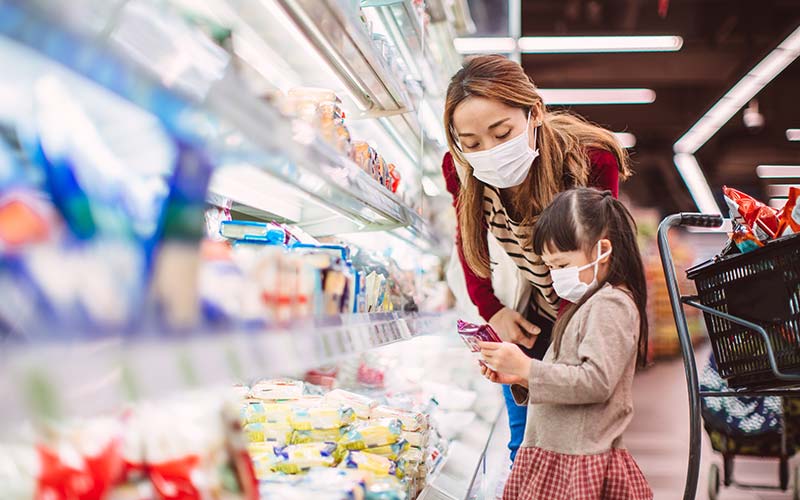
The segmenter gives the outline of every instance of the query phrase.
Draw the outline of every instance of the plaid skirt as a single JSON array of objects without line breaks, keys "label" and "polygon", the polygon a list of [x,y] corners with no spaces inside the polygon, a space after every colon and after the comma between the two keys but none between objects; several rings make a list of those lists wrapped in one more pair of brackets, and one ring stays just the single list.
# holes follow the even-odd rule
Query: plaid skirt
[{"label": "plaid skirt", "polygon": [[524,447],[519,449],[503,494],[503,500],[653,500],[653,493],[639,468],[626,449],[613,449],[605,453],[594,455],[572,455],[557,453],[533,447]]}]

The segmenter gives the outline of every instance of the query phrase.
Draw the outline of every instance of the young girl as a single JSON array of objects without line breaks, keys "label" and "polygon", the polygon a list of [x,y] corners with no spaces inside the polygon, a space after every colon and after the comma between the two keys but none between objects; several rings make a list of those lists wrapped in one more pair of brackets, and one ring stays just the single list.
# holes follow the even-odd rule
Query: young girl
[{"label": "young girl", "polygon": [[552,343],[542,361],[529,358],[513,343],[480,343],[481,353],[486,365],[481,368],[483,374],[493,382],[511,384],[517,405],[529,405],[524,440],[504,491],[503,500],[568,500],[585,499],[630,500],[653,499],[652,491],[632,457],[623,447],[622,436],[633,415],[631,387],[636,366],[645,364],[647,347],[646,286],[641,256],[638,249],[633,218],[624,206],[609,193],[586,187],[560,193],[542,213],[533,230],[532,247],[550,269],[556,293],[570,304],[561,311],[554,327]]}]

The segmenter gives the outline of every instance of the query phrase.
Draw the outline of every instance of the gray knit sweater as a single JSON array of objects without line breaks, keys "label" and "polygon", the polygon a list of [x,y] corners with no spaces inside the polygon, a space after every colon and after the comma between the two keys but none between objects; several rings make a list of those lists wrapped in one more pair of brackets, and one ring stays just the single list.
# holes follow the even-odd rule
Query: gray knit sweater
[{"label": "gray knit sweater", "polygon": [[527,388],[517,385],[511,386],[517,405],[529,404],[523,447],[538,447],[549,451],[566,454],[596,454],[623,447],[622,436],[633,416],[631,387],[635,371],[639,326],[639,314],[631,296],[624,290],[606,285],[579,308],[571,319],[564,333],[558,359],[555,359],[552,344],[542,361],[532,360]]}]

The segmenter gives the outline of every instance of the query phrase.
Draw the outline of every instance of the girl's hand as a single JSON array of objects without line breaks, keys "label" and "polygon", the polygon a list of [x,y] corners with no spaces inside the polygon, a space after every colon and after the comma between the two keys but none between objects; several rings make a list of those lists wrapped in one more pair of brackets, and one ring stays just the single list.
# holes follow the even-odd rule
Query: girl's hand
[{"label": "girl's hand", "polygon": [[525,319],[520,313],[507,307],[504,307],[493,315],[489,322],[490,326],[495,330],[504,342],[513,342],[524,346],[530,348],[535,344],[536,337],[540,332],[539,328]]},{"label": "girl's hand", "polygon": [[480,363],[481,371],[482,375],[490,381],[496,383],[508,385],[517,384],[527,387],[527,380],[525,379],[505,374],[500,374],[489,368],[483,363]]},{"label": "girl's hand", "polygon": [[521,350],[516,344],[505,342],[500,343],[494,342],[479,342],[479,346],[482,357],[485,362],[491,370],[503,375],[507,375],[527,380],[530,371],[531,361]]}]

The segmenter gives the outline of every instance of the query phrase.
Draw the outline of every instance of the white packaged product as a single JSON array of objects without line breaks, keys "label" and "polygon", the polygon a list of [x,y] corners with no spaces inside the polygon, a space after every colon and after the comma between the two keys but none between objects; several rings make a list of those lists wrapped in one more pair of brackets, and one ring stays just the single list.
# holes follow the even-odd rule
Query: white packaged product
[{"label": "white packaged product", "polygon": [[371,419],[380,419],[384,418],[399,419],[402,424],[402,429],[408,431],[418,431],[427,429],[429,426],[427,416],[423,413],[412,411],[399,409],[381,405],[374,408],[371,414]]},{"label": "white packaged product", "polygon": [[252,387],[251,392],[251,397],[262,400],[275,400],[298,399],[303,396],[304,386],[304,382],[290,379],[273,379],[259,382]]},{"label": "white packaged product", "polygon": [[336,389],[325,395],[325,401],[351,407],[355,412],[357,418],[364,419],[370,418],[371,410],[377,406],[377,403],[371,398],[358,394],[340,389]]}]

